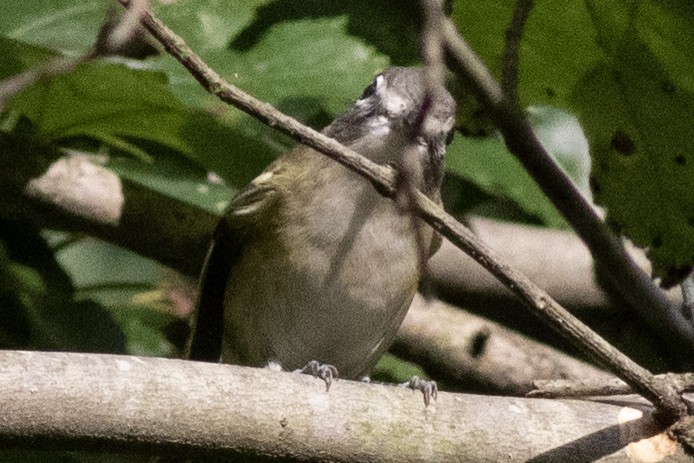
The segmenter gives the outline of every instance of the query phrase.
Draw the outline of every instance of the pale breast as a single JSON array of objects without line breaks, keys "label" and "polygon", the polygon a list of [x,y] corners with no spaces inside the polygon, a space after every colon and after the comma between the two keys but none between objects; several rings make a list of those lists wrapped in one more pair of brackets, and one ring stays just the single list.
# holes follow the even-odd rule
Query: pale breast
[{"label": "pale breast", "polygon": [[[335,365],[343,377],[356,377],[367,372],[391,343],[415,293],[419,277],[419,253],[413,231],[413,220],[390,200],[380,197],[369,184],[358,178],[341,176],[344,180],[330,182],[331,194],[323,195],[315,191],[307,197],[310,204],[290,205],[300,212],[281,232],[282,239],[270,247],[265,240],[242,257],[234,268],[226,292],[225,349],[224,360],[260,366],[276,360],[287,370],[303,367],[310,359]],[[424,242],[431,241],[430,229],[422,227]],[[294,195],[287,201],[299,201],[302,195]],[[338,208],[334,198],[342,202]]]}]

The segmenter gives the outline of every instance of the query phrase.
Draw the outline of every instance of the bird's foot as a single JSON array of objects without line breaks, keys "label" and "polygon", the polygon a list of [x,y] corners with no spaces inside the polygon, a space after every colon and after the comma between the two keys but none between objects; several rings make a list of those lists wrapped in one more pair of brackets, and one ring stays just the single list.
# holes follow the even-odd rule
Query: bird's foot
[{"label": "bird's foot", "polygon": [[326,385],[326,391],[328,391],[334,378],[337,378],[338,374],[338,370],[332,365],[326,364],[322,364],[318,361],[312,360],[304,367],[295,371],[296,373],[307,374],[323,380]]},{"label": "bird's foot", "polygon": [[400,385],[400,386],[404,387],[408,387],[413,390],[420,390],[423,394],[424,402],[426,407],[428,407],[430,403],[432,398],[435,400],[437,399],[438,390],[436,381],[430,380],[423,380],[417,376],[413,376],[409,381]]}]

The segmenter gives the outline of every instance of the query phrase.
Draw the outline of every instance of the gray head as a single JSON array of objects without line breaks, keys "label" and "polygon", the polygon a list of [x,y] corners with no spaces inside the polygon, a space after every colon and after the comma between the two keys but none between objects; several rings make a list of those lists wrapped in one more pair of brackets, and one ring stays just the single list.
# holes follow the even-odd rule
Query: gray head
[{"label": "gray head", "polygon": [[377,162],[397,162],[402,147],[406,144],[414,142],[420,146],[425,163],[433,177],[426,183],[440,183],[445,148],[452,136],[455,122],[456,107],[454,99],[447,91],[442,92],[430,105],[427,112],[426,124],[422,124],[422,111],[426,94],[425,77],[425,69],[410,67],[392,67],[377,75],[361,96],[346,112],[339,116],[323,131],[328,135],[349,146]]}]

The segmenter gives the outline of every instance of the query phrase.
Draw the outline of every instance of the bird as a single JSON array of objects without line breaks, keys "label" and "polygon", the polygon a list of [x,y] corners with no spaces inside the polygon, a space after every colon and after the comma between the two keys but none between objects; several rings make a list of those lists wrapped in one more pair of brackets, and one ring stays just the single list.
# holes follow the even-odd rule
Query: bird
[{"label": "bird", "polygon": [[[312,148],[301,145],[275,160],[232,199],[217,225],[200,278],[196,321],[188,355],[190,359],[308,372],[326,379],[328,388],[333,375],[357,380],[365,377],[394,340],[397,331],[415,295],[423,269],[421,257],[428,258],[440,247],[441,237],[413,215],[410,209],[379,194],[368,181]],[[410,162],[408,177],[413,185],[440,205],[445,152],[454,132],[456,103],[446,89],[433,95],[427,91],[425,67],[391,67],[376,76],[358,99],[321,132],[375,162],[402,170],[406,151],[414,148],[414,163]]]}]

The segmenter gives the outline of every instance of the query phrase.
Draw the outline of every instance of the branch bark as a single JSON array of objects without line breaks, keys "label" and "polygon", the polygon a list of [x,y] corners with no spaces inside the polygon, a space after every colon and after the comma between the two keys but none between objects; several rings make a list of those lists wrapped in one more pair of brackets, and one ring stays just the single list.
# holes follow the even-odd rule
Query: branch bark
[{"label": "branch bark", "polygon": [[[629,394],[633,392],[624,382],[615,378],[607,380],[592,378],[586,378],[582,380],[542,380],[534,381],[534,389],[528,393],[528,397],[536,397],[551,398],[556,397],[565,398],[574,397],[605,396]],[[694,373],[690,373],[676,374],[669,373],[656,376],[672,384],[680,392],[694,392]]]},{"label": "branch bark", "polygon": [[533,389],[536,380],[568,378],[579,380],[589,378],[597,382],[605,382],[614,378],[608,373],[494,323],[439,301],[429,300],[417,296],[413,302],[404,321],[399,329],[396,341],[391,350],[397,355],[415,360],[436,378],[445,381],[449,385],[467,390],[480,390],[491,393],[520,396],[525,395]]},{"label": "branch bark", "polygon": [[107,167],[97,157],[76,153],[63,153],[48,145],[39,145],[10,134],[0,134],[0,193],[4,199],[0,203],[0,215],[6,218],[27,222],[37,226],[87,233],[127,248],[170,266],[184,273],[195,275],[199,272],[218,217],[214,214],[192,206],[123,178]]},{"label": "branch bark", "polygon": [[[0,143],[0,158],[8,165],[18,154],[27,159],[39,160],[37,164],[24,163],[13,169],[0,169],[0,190],[7,201],[0,201],[0,215],[37,226],[86,233],[114,243],[166,264],[179,271],[193,275],[199,271],[208,241],[217,219],[215,215],[134,184],[100,163],[98,158],[78,153],[61,153],[44,144],[27,153],[10,152],[8,146]],[[500,393],[522,395],[529,391],[533,380],[566,378],[575,379],[600,376],[599,370],[475,316],[439,303],[425,303],[417,298],[400,330],[397,347],[398,354],[417,360],[456,384],[483,384]],[[474,271],[464,269],[473,261],[451,244],[438,253],[452,254],[448,258],[441,257],[456,275],[460,272],[469,276],[484,271],[478,265]],[[471,353],[478,331],[488,329],[491,340],[477,357]],[[155,221],[147,211],[160,210]],[[436,258],[431,269],[435,272],[439,269]],[[451,345],[442,344],[440,339],[451,339]],[[511,363],[518,368],[509,369],[509,359],[516,359]],[[511,230],[517,237],[517,226]]]},{"label": "branch bark", "polygon": [[440,393],[437,402],[425,409],[419,394],[403,388],[337,380],[327,394],[322,381],[303,375],[228,365],[110,355],[2,351],[0,357],[0,445],[5,448],[91,449],[198,457],[263,457],[297,461],[383,462],[516,461],[643,461],[691,461],[653,416],[653,409],[637,400],[614,404],[567,400],[515,399]]},{"label": "branch bark", "polygon": [[[545,290],[561,304],[569,308],[574,313],[609,312],[614,310],[608,295],[596,282],[592,258],[588,249],[578,236],[568,231],[544,228],[469,216],[466,222],[479,237],[492,248],[496,250],[516,268]],[[512,293],[464,253],[446,241],[430,261],[428,278],[437,286],[461,301],[482,300],[485,305],[490,300],[498,301],[502,306],[511,302]],[[645,273],[650,273],[650,264],[642,250],[627,246],[631,257]],[[683,303],[679,289],[674,288],[666,292],[670,304],[676,307]]]}]

